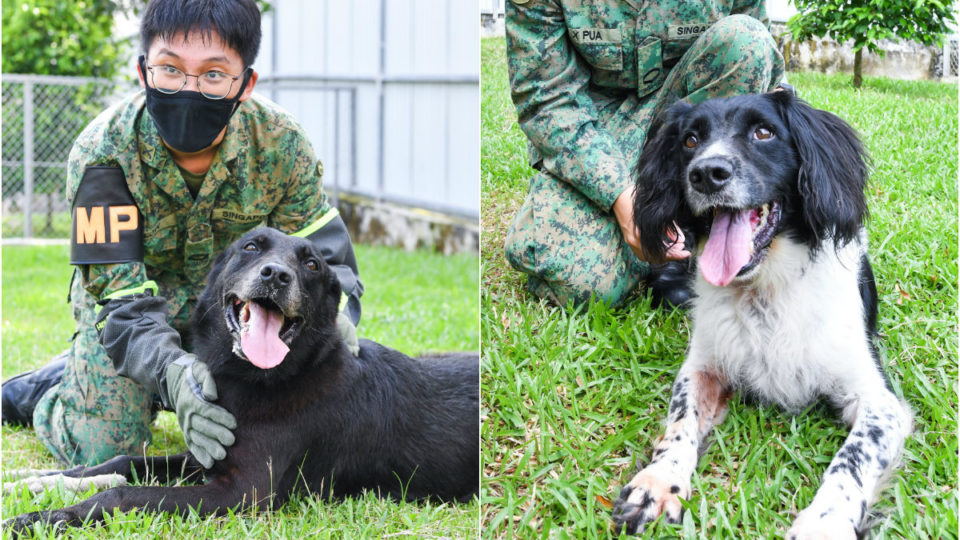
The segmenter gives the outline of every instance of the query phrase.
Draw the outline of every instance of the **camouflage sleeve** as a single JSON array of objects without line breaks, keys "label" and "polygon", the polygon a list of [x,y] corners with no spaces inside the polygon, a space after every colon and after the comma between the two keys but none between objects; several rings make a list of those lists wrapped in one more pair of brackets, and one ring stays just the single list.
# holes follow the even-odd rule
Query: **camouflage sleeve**
[{"label": "camouflage sleeve", "polygon": [[[116,264],[101,264],[79,265],[84,288],[97,300],[121,296],[140,290],[148,280],[144,264],[140,262],[131,262]],[[66,188],[67,203],[72,207],[84,172],[88,166],[100,165],[113,166],[119,165],[104,154],[100,149],[101,133],[97,126],[92,125],[82,133],[72,147],[68,158]]]},{"label": "camouflage sleeve", "polygon": [[521,5],[506,1],[506,29],[508,64],[513,100],[517,110],[519,125],[542,158],[542,167],[570,184],[602,208],[610,208],[618,196],[631,185],[627,163],[610,133],[597,123],[597,110],[587,91],[591,75],[589,69],[575,51],[569,39],[562,10],[554,1],[536,0]]},{"label": "camouflage sleeve", "polygon": [[268,224],[286,233],[304,237],[312,241],[336,275],[343,291],[340,308],[347,313],[356,326],[359,322],[361,314],[360,298],[364,292],[348,230],[337,209],[330,205],[322,186],[323,167],[315,157],[309,142],[302,133],[292,132],[283,147],[292,149],[292,161],[289,168],[291,178],[281,204],[276,207],[268,220]]}]

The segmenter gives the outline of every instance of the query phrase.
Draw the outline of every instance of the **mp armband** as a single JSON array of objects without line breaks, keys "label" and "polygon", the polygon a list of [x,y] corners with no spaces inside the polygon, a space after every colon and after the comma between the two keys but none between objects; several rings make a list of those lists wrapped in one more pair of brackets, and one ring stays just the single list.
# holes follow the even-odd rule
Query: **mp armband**
[{"label": "mp armband", "polygon": [[74,265],[109,264],[143,261],[143,227],[140,213],[128,187],[121,167],[91,166],[86,168],[75,196],[72,211],[72,219],[70,263]]}]

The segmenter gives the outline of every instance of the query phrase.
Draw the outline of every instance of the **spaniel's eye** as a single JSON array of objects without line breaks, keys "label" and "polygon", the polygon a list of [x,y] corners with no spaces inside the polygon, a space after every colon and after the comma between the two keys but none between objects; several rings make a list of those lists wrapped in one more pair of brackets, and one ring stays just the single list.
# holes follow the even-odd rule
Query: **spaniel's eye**
[{"label": "spaniel's eye", "polygon": [[773,138],[774,135],[772,131],[764,127],[760,127],[755,130],[753,135],[755,139],[760,140],[767,140]]},{"label": "spaniel's eye", "polygon": [[248,243],[244,245],[242,249],[245,251],[252,252],[258,251],[258,248],[255,242],[248,242]]},{"label": "spaniel's eye", "polygon": [[691,149],[696,148],[699,143],[698,139],[695,135],[690,134],[686,138],[684,142],[685,147]]},{"label": "spaniel's eye", "polygon": [[319,264],[316,260],[312,259],[308,259],[304,264],[308,270],[312,271],[316,271],[319,270]]}]

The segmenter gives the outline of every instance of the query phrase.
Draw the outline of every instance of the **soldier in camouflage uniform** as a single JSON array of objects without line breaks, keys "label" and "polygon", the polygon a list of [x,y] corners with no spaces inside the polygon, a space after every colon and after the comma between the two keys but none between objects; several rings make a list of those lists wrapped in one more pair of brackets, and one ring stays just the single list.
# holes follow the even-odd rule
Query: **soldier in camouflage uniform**
[{"label": "soldier in camouflage uniform", "polygon": [[[38,437],[60,461],[71,464],[95,464],[119,454],[138,454],[150,440],[151,404],[157,393],[167,407],[174,407],[179,389],[172,386],[169,365],[179,359],[203,387],[193,409],[214,411],[213,419],[228,430],[192,426],[191,433],[177,410],[189,449],[208,467],[224,455],[222,447],[232,443],[231,415],[213,404],[215,388],[192,363],[192,356],[180,349],[179,333],[186,330],[188,318],[216,255],[247,231],[261,224],[311,239],[337,275],[344,291],[339,324],[342,334],[355,340],[362,290],[350,240],[343,221],[328,202],[321,185],[322,169],[301,126],[276,105],[251,93],[257,77],[250,67],[260,45],[260,14],[253,0],[211,0],[187,4],[181,0],[154,0],[144,12],[140,74],[148,93],[139,92],[100,114],[77,139],[68,159],[67,196],[75,208],[82,190],[91,191],[103,170],[121,180],[106,196],[115,196],[126,189],[139,211],[142,230],[142,258],[111,263],[88,262],[74,254],[75,271],[70,293],[77,326],[72,346],[61,358],[65,363],[61,381],[43,394],[32,415]],[[141,349],[152,354],[115,354],[112,360],[98,340],[98,303],[105,306],[102,314],[148,297],[152,294],[166,298],[158,315],[143,307]],[[188,75],[181,90],[170,97],[187,96],[201,104],[199,109],[185,109],[183,101],[152,109],[149,92],[157,90],[156,72],[178,75],[173,66],[188,74],[202,73],[192,85]],[[208,126],[184,117],[202,117],[214,100],[228,103],[222,122]],[[227,95],[219,101],[198,96],[223,82],[224,73],[233,80]],[[204,436],[219,440],[219,449],[196,442]],[[4,384],[4,418],[8,417],[8,382]],[[197,133],[210,133],[198,142]],[[210,64],[207,57],[222,58]]]},{"label": "soldier in camouflage uniform", "polygon": [[[512,93],[520,126],[529,139],[530,163],[538,172],[530,181],[529,192],[510,228],[505,243],[506,257],[513,267],[527,274],[529,291],[560,305],[585,302],[593,295],[615,305],[622,303],[648,273],[650,265],[638,258],[639,246],[632,214],[632,175],[652,121],[678,98],[697,103],[709,98],[772,91],[784,76],[783,60],[769,31],[763,0],[741,0],[640,2],[635,0],[508,0],[506,8],[507,55]],[[676,261],[689,255],[677,246],[670,256]]]}]

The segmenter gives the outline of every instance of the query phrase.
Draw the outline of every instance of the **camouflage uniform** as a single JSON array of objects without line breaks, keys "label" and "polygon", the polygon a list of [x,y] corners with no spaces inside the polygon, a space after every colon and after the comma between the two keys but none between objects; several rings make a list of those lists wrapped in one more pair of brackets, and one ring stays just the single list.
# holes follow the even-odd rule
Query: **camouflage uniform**
[{"label": "camouflage uniform", "polygon": [[763,1],[671,1],[643,3],[638,0],[510,0],[506,8],[507,53],[512,92],[520,126],[529,139],[530,163],[539,172],[531,179],[527,197],[510,228],[505,244],[506,259],[517,269],[529,274],[528,287],[534,294],[558,304],[587,301],[592,294],[613,304],[620,304],[647,274],[647,265],[638,259],[624,241],[611,207],[619,195],[632,185],[632,175],[652,120],[679,98],[696,103],[707,98],[770,91],[784,78],[783,60],[768,30]]},{"label": "camouflage uniform", "polygon": [[96,301],[141,291],[149,279],[157,284],[159,294],[168,300],[170,323],[181,335],[216,254],[245,232],[262,224],[290,233],[304,233],[319,246],[340,280],[346,295],[341,304],[356,324],[360,314],[359,296],[363,293],[347,231],[335,208],[330,207],[321,184],[322,169],[302,128],[274,103],[255,95],[241,104],[228,125],[227,133],[195,199],[190,193],[175,162],[161,142],[152,119],[146,110],[143,91],[101,113],[79,136],[68,159],[67,196],[72,204],[87,166],[121,166],[130,191],[142,215],[144,231],[144,262],[79,266],[74,273],[71,296],[77,327],[61,383],[48,390],[34,411],[35,430],[48,449],[64,463],[95,464],[116,455],[140,453],[142,443],[150,443],[151,396],[135,381],[118,376],[94,329]]}]

